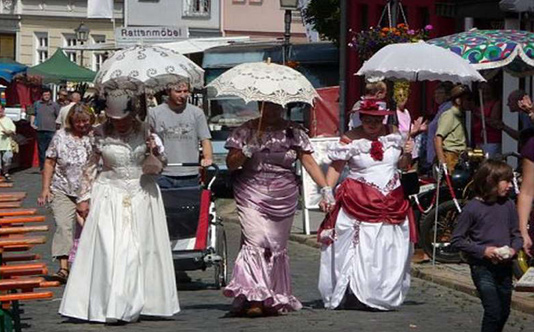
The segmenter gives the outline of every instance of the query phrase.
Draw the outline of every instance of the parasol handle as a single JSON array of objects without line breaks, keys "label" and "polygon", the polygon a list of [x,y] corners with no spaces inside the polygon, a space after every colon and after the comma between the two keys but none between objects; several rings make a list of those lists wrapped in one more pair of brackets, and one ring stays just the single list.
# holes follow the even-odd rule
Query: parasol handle
[{"label": "parasol handle", "polygon": [[483,93],[481,88],[479,88],[479,96],[480,104],[481,118],[482,126],[483,144],[486,145],[487,143],[487,135],[485,117],[484,108]]},{"label": "parasol handle", "polygon": [[257,134],[258,132],[258,137],[259,139],[262,135],[262,130],[263,118],[264,108],[265,102],[263,101],[261,102],[260,113],[260,118],[259,120]]}]

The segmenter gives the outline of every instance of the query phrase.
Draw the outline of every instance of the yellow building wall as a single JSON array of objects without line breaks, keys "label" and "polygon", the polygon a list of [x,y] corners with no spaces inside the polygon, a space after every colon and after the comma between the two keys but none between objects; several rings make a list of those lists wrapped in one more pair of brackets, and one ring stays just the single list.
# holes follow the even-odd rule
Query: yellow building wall
[{"label": "yellow building wall", "polygon": [[[19,44],[20,55],[19,62],[31,66],[35,65],[37,60],[36,47],[37,40],[35,33],[40,32],[48,33],[48,57],[52,56],[57,49],[64,46],[64,34],[74,34],[74,30],[80,25],[81,21],[77,19],[73,20],[60,18],[38,17],[24,17],[21,19],[20,36],[20,46]],[[112,22],[108,20],[104,21],[102,20],[96,21],[88,20],[83,22],[90,30],[89,40],[85,43],[93,44],[92,35],[104,35],[106,39],[106,44],[115,40]],[[84,57],[83,62],[85,67],[92,69],[93,59],[93,52],[87,51],[83,53]],[[78,52],[78,60],[81,54]]]}]

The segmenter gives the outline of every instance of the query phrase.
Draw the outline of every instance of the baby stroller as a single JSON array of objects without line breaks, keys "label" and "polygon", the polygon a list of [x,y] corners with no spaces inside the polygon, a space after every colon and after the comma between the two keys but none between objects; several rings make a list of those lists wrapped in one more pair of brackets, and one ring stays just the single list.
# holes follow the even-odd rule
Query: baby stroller
[{"label": "baby stroller", "polygon": [[[204,270],[209,267],[214,267],[215,285],[217,289],[225,286],[228,279],[227,244],[226,237],[221,218],[217,217],[214,196],[211,191],[211,187],[217,177],[219,170],[218,166],[214,164],[210,166],[216,171],[207,186],[202,185],[172,189],[161,189],[167,220],[172,252],[175,268],[178,271]],[[169,164],[169,166],[187,167],[192,166],[201,166],[197,163],[181,163],[179,164]]]}]

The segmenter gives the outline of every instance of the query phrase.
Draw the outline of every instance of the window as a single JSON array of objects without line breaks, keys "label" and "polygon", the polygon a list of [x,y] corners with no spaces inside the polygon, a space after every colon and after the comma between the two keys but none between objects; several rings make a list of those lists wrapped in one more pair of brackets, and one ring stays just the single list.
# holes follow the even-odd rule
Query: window
[{"label": "window", "polygon": [[45,32],[36,32],[35,35],[35,43],[36,47],[35,48],[36,52],[35,53],[35,59],[34,64],[38,64],[42,63],[48,59],[48,34]]},{"label": "window", "polygon": [[[76,35],[72,34],[64,34],[63,37],[63,46],[66,47],[73,47],[77,45]],[[65,53],[69,59],[70,60],[75,63],[77,63],[77,51],[73,50],[67,50],[69,49],[65,50]]]},{"label": "window", "polygon": [[[105,52],[99,52],[95,51],[94,53],[93,51],[93,64],[92,66],[94,71],[98,71],[105,60],[107,56],[106,56]],[[102,44],[106,42],[106,38],[105,35],[92,35],[94,45],[95,44]]]},{"label": "window", "polygon": [[211,8],[211,0],[184,0],[184,12],[183,16],[196,17],[209,17]]}]

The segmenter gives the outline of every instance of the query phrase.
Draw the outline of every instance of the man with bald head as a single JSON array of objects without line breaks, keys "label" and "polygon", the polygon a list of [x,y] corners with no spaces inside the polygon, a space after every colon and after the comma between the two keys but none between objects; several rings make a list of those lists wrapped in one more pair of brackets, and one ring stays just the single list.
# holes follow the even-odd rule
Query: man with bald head
[{"label": "man with bald head", "polygon": [[71,93],[69,97],[70,103],[65,106],[63,106],[60,110],[58,117],[56,119],[56,127],[59,129],[64,127],[65,125],[65,120],[67,117],[68,113],[72,106],[81,101],[82,99],[81,93],[77,91],[75,91]]}]

